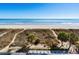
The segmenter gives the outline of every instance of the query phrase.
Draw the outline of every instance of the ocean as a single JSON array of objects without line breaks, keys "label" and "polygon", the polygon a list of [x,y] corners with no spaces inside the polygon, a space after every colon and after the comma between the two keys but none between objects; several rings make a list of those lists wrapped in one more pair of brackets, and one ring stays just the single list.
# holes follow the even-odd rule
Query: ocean
[{"label": "ocean", "polygon": [[78,26],[79,23],[79,19],[0,19],[0,24],[25,24],[38,25],[42,24],[42,25],[46,24],[44,25],[52,25],[55,24],[53,25],[58,24],[77,24]]}]

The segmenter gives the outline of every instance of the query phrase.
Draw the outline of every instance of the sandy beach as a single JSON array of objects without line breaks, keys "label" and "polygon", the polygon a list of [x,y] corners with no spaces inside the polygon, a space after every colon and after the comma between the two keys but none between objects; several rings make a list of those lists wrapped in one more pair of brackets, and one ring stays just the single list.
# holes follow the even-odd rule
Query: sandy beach
[{"label": "sandy beach", "polygon": [[14,29],[22,29],[20,28],[25,29],[79,29],[79,25],[74,24],[70,25],[71,24],[67,24],[57,25],[59,24],[55,25],[34,25],[22,24],[23,25],[19,24],[20,25],[14,24],[6,24],[4,25],[0,25],[0,29],[11,29],[9,28]]}]

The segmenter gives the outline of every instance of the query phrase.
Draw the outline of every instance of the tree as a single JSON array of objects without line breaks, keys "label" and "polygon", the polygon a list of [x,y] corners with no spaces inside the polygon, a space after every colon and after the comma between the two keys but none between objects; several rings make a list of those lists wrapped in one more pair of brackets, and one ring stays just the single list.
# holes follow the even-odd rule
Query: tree
[{"label": "tree", "polygon": [[[59,32],[58,39],[60,39],[62,41],[66,41],[64,42],[69,41],[70,42],[68,50],[68,52],[69,50],[72,54],[73,52],[70,48],[72,47],[73,50],[76,51],[77,51],[77,48],[75,49],[76,45],[76,42],[79,41],[79,38],[77,34],[75,33],[69,33],[61,32],[60,34]],[[74,47],[73,47],[73,46],[74,44]],[[78,45],[77,44],[77,46],[78,46]]]},{"label": "tree", "polygon": [[69,40],[69,34],[65,32],[60,32],[58,35],[58,39],[62,40],[60,41],[65,41],[65,42]]},{"label": "tree", "polygon": [[73,44],[78,41],[79,41],[79,39],[78,35],[74,33],[70,33],[69,35],[69,39],[72,44]]}]

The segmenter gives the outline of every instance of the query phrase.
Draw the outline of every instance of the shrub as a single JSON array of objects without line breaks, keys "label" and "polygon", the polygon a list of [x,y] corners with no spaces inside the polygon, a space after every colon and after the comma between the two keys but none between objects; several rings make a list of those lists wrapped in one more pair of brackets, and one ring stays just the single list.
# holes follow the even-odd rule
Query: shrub
[{"label": "shrub", "polygon": [[45,39],[45,44],[50,47],[54,46],[53,45],[53,44],[52,40],[47,39],[46,41]]},{"label": "shrub", "polygon": [[31,42],[37,38],[33,35],[35,34],[29,34],[28,37],[28,41]]},{"label": "shrub", "polygon": [[36,39],[34,43],[36,46],[39,42],[40,44],[40,40],[38,39]]},{"label": "shrub", "polygon": [[28,41],[31,43],[35,44],[35,45],[39,43],[40,41],[36,35],[34,34],[29,34],[28,37]]},{"label": "shrub", "polygon": [[58,43],[55,39],[51,40],[47,39],[46,41],[45,39],[45,44],[50,47],[51,51],[53,49],[57,49],[57,43]]},{"label": "shrub", "polygon": [[69,38],[71,43],[76,43],[74,42],[79,41],[79,39],[78,35],[74,33],[70,33],[70,34]]},{"label": "shrub", "polygon": [[58,39],[62,40],[60,41],[66,41],[64,42],[69,41],[71,42],[69,43],[76,43],[74,42],[79,41],[79,38],[77,34],[73,33],[60,32],[58,35]]},{"label": "shrub", "polygon": [[58,39],[60,39],[62,41],[68,41],[69,39],[69,34],[65,32],[60,32],[58,35]]}]

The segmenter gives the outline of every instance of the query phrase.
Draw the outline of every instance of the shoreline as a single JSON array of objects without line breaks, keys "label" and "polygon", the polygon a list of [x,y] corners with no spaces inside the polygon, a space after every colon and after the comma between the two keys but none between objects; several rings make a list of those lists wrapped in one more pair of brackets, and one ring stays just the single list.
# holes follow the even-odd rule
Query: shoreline
[{"label": "shoreline", "polygon": [[51,25],[41,25],[43,24],[38,25],[34,25],[24,24],[0,24],[0,29],[79,29],[79,25],[74,25],[76,24],[71,25],[67,24],[59,25],[61,24]]}]

